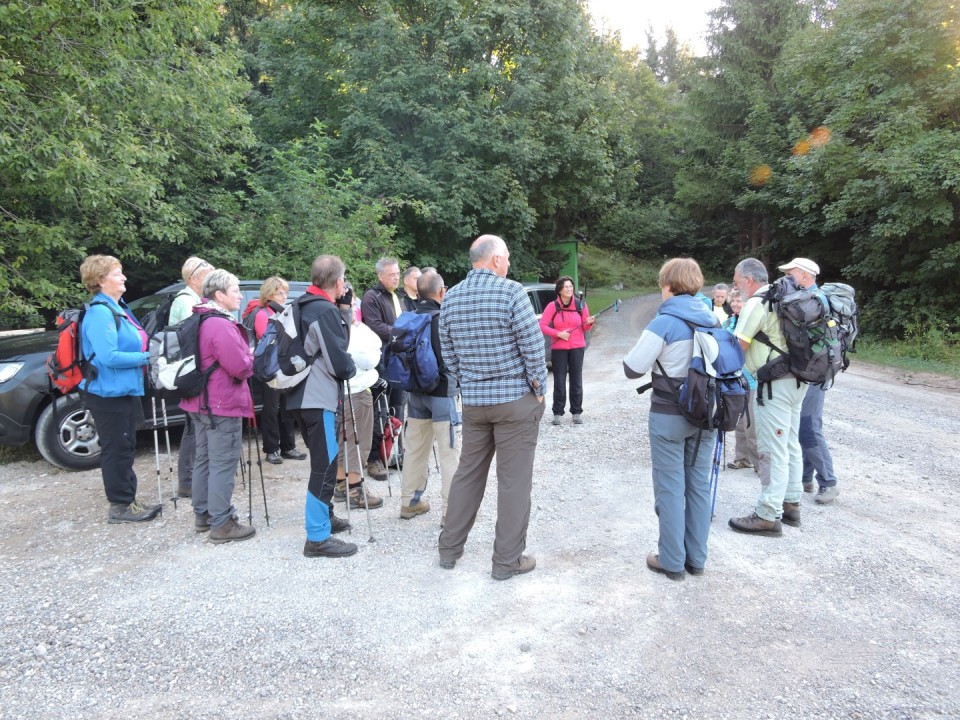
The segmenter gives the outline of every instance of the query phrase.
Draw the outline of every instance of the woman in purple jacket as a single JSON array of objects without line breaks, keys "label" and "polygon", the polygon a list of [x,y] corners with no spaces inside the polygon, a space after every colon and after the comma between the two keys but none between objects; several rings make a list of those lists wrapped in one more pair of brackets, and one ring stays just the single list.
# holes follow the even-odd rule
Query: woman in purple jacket
[{"label": "woman in purple jacket", "polygon": [[199,396],[183,399],[179,406],[190,414],[195,426],[196,444],[192,498],[197,532],[210,531],[210,543],[223,543],[248,539],[255,534],[255,528],[238,524],[232,500],[237,465],[241,458],[242,419],[253,415],[253,403],[247,380],[253,373],[253,359],[244,328],[233,319],[242,302],[237,276],[219,268],[210,273],[204,282],[202,295],[209,300],[193,308],[193,313],[210,313],[211,317],[204,319],[199,328],[200,369],[205,370],[216,364],[208,379],[205,392]]},{"label": "woman in purple jacket", "polygon": [[574,297],[574,287],[572,278],[563,275],[556,283],[557,299],[546,307],[540,318],[540,326],[543,333],[552,338],[551,349],[551,362],[554,379],[553,392],[553,425],[560,425],[566,403],[567,377],[570,385],[570,408],[574,424],[582,424],[582,371],[585,348],[585,333],[593,325],[595,318],[590,316],[586,303],[581,304]]}]

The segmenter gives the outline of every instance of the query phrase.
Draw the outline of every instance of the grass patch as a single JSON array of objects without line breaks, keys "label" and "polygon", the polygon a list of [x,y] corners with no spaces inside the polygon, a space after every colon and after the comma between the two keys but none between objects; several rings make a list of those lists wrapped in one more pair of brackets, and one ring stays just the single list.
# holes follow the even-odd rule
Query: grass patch
[{"label": "grass patch", "polygon": [[851,364],[859,361],[898,368],[912,372],[923,372],[960,377],[960,342],[954,339],[941,337],[927,338],[933,342],[926,342],[922,339],[910,338],[903,340],[882,340],[866,336],[857,339],[857,352],[851,356]]},{"label": "grass patch", "polygon": [[618,299],[625,300],[640,295],[659,292],[657,281],[660,264],[638,260],[621,252],[596,247],[589,245],[581,245],[579,259],[579,273],[581,286],[587,289],[586,299],[591,312],[596,313],[608,307]]}]

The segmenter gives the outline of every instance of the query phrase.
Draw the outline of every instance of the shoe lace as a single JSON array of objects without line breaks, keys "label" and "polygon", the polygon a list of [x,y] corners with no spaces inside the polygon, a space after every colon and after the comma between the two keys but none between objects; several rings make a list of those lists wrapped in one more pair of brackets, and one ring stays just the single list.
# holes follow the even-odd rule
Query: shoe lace
[{"label": "shoe lace", "polygon": [[136,500],[133,500],[128,507],[129,512],[133,514],[140,514],[145,512],[145,507]]}]

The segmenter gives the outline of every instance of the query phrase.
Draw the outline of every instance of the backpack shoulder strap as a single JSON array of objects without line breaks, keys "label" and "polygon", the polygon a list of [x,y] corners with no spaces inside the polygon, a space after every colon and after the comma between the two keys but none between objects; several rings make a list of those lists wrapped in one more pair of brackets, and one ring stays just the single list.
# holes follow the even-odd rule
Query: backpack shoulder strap
[{"label": "backpack shoulder strap", "polygon": [[100,300],[89,303],[84,309],[88,309],[93,306],[98,305],[105,307],[110,311],[114,318],[116,324],[116,328],[119,330],[121,323],[121,318],[125,316],[123,313],[118,313],[112,306],[105,302]]}]

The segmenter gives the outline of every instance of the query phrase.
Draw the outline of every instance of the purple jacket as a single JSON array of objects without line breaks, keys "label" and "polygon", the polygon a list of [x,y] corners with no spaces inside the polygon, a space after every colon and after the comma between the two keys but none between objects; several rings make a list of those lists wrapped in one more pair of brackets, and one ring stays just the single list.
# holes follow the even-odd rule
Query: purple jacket
[{"label": "purple jacket", "polygon": [[[253,375],[253,358],[243,326],[214,309],[208,303],[193,307],[194,313],[214,313],[218,316],[206,320],[201,324],[199,333],[200,369],[207,369],[215,362],[219,362],[219,367],[212,372],[207,383],[207,397],[210,412],[214,415],[230,417],[253,417],[253,403],[247,379]],[[196,413],[207,413],[207,407],[201,407],[204,396],[183,399],[179,405],[184,411]]]}]

